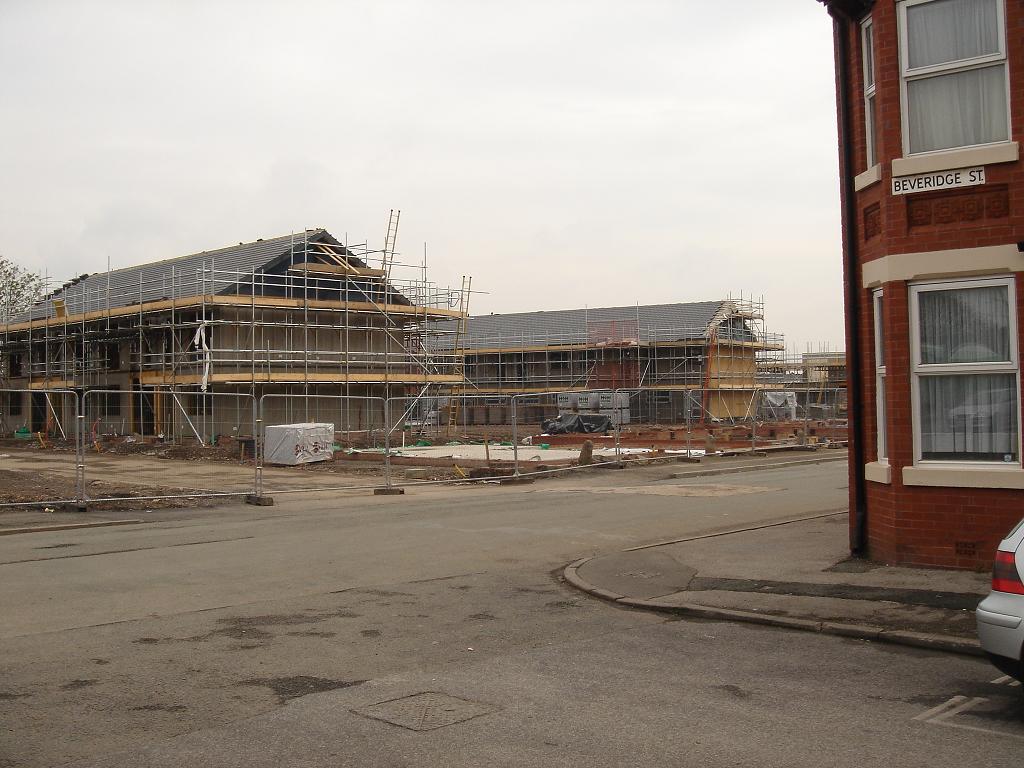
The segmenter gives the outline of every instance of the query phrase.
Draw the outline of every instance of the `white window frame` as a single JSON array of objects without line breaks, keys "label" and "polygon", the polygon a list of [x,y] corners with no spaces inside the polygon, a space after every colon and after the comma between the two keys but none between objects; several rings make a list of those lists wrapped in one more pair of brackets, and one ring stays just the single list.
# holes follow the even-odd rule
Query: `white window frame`
[{"label": "white window frame", "polygon": [[876,444],[876,458],[878,462],[884,464],[888,464],[886,418],[885,391],[886,369],[884,353],[884,340],[882,311],[883,307],[883,291],[880,289],[873,292],[872,298],[874,325],[875,390]]},{"label": "white window frame", "polygon": [[[909,70],[909,47],[907,29],[907,9],[913,6],[934,2],[938,0],[897,0],[900,51],[899,52],[901,83],[901,118],[902,140],[904,157],[931,155],[962,150],[974,147],[1006,144],[1012,141],[1012,114],[1010,100],[1010,76],[1006,52],[1006,23],[1005,0],[996,0],[999,49],[998,53]],[[910,139],[908,82],[939,74],[948,74],[982,68],[1001,61],[1004,71],[1005,94],[1007,107],[1007,139],[975,145],[966,145],[912,153],[910,149]]]},{"label": "white window frame", "polygon": [[[872,17],[868,16],[861,23],[861,50],[865,130],[866,170],[872,168],[878,163],[877,152],[877,121],[875,113],[877,106],[877,100],[873,107],[871,102],[875,100],[877,74],[874,53],[874,35]],[[870,69],[870,85],[868,81]],[[872,43],[868,45],[869,38]]]},{"label": "white window frame", "polygon": [[[1022,467],[1021,434],[1021,383],[1018,351],[1019,347],[1015,285],[1014,278],[1010,277],[993,278],[973,278],[957,280],[931,281],[909,284],[911,375],[911,400],[913,433],[914,465],[946,467],[999,468],[1019,471]],[[930,374],[969,374],[1011,373],[1016,377],[1017,427],[1017,460],[1013,462],[964,461],[922,458],[920,406],[920,378]],[[1010,351],[1010,362],[921,364],[919,296],[922,292],[998,286],[1004,285],[1008,291],[1008,327]]]}]

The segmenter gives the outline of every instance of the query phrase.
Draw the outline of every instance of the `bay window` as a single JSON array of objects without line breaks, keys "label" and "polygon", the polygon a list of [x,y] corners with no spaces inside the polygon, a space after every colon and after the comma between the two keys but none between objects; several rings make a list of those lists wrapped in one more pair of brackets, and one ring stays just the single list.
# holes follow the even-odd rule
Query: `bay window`
[{"label": "bay window", "polygon": [[1014,284],[1010,277],[912,285],[910,291],[915,456],[917,461],[970,462],[995,462],[1020,466],[1018,350]]},{"label": "bay window", "polygon": [[914,154],[1009,141],[1009,121],[1004,0],[905,0],[899,7],[903,109],[904,153]]}]

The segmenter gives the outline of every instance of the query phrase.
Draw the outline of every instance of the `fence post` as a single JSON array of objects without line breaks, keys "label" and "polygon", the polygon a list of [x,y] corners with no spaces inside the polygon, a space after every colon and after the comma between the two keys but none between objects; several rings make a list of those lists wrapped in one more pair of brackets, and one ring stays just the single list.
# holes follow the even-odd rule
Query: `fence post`
[{"label": "fence post", "polygon": [[246,503],[258,506],[272,506],[274,502],[273,498],[263,494],[263,417],[265,394],[260,396],[259,401],[253,394],[254,422],[254,493],[246,497]]},{"label": "fence post", "polygon": [[760,390],[754,389],[754,406],[751,410],[751,457],[757,452],[758,442],[758,410],[761,406],[761,394]]},{"label": "fence post", "polygon": [[262,465],[263,456],[262,445],[263,440],[262,436],[263,424],[263,396],[257,401],[254,394],[253,406],[254,410],[254,453],[255,491],[258,496],[262,496],[263,488]]},{"label": "fence post", "polygon": [[88,393],[83,392],[80,400],[78,393],[73,393],[76,413],[76,428],[77,432],[76,449],[76,503],[80,511],[85,511],[87,504],[85,496],[85,435],[84,431],[85,415],[85,401]]},{"label": "fence post", "polygon": [[390,448],[391,420],[390,419],[390,398],[384,399],[384,429],[385,433],[384,437],[385,449],[384,471],[385,477],[385,486],[390,489],[392,485]]},{"label": "fence post", "polygon": [[384,471],[385,485],[374,489],[374,495],[403,495],[405,492],[403,488],[395,487],[392,482],[391,455],[390,457],[391,446],[390,436],[391,432],[390,405],[391,397],[380,398],[383,402],[384,426]]},{"label": "fence post", "polygon": [[805,395],[805,403],[804,407],[805,411],[802,443],[805,447],[810,445],[809,436],[809,424],[810,402],[810,392],[808,388],[804,393]]},{"label": "fence post", "polygon": [[691,431],[692,394],[692,392],[688,390],[686,393],[686,434],[687,456],[688,460],[692,458]]},{"label": "fence post", "polygon": [[518,451],[519,440],[518,435],[517,410],[516,396],[514,394],[511,398],[512,439],[513,449],[514,471],[513,477],[519,478],[520,474]]},{"label": "fence post", "polygon": [[613,412],[618,411],[617,423],[615,425],[615,447],[616,467],[622,468],[621,446],[620,442],[621,428],[623,417],[623,409],[620,402],[620,394],[618,390],[613,390],[612,400]]}]

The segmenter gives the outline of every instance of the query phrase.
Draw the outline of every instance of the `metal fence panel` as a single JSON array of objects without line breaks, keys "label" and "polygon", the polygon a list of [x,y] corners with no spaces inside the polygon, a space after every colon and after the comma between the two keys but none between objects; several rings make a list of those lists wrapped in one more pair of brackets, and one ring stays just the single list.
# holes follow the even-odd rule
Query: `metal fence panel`
[{"label": "metal fence panel", "polygon": [[[94,389],[85,392],[82,402],[82,426],[84,501],[177,500],[251,495],[255,480],[256,400],[252,394],[237,392],[208,392],[163,388],[141,388],[130,391]],[[121,496],[116,493],[90,494],[86,475],[105,483],[109,473],[120,470],[121,476],[132,472],[132,479],[124,486],[137,485],[142,490]],[[152,458],[165,459],[167,463],[153,464]],[[144,473],[145,482],[138,484],[139,472]]]},{"label": "metal fence panel", "polygon": [[[385,484],[390,484],[388,460],[391,435],[388,426],[391,422],[387,401],[383,397],[286,393],[266,393],[259,398],[257,425],[257,459],[254,494],[259,497],[289,493],[348,490],[371,487],[378,482],[371,476],[367,482],[340,480],[328,470],[335,469],[338,454],[351,459],[359,450],[382,454],[381,466]],[[330,446],[318,446],[313,450],[307,450],[297,443],[295,451],[310,454],[288,466],[273,454],[269,459],[276,460],[283,466],[275,467],[267,457],[268,429],[272,438],[281,428],[305,424],[327,424],[332,441]],[[355,463],[343,465],[349,468],[358,467]],[[292,429],[292,433],[304,431]]]},{"label": "metal fence panel", "polygon": [[[36,458],[33,483],[19,492],[15,480],[20,470],[13,467],[9,470],[13,472],[7,494],[0,495],[0,507],[39,506],[52,506],[78,504],[84,495],[84,482],[82,474],[83,450],[79,412],[79,393],[66,389],[26,389],[8,388],[0,390],[0,435],[4,444],[0,451],[18,459]],[[47,478],[59,486],[61,478],[71,478],[67,493],[51,493],[50,482],[40,482],[40,452],[48,447],[56,449],[44,456],[51,465]]]}]

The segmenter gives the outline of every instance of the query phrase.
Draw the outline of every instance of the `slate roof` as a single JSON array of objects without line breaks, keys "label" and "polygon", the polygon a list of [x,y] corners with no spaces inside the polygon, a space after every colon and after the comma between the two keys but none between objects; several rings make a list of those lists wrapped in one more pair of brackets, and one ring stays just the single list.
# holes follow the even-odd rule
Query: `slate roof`
[{"label": "slate roof", "polygon": [[[86,276],[75,280],[45,297],[28,310],[12,318],[12,323],[55,316],[53,299],[65,299],[68,314],[134,305],[142,302],[171,298],[173,274],[173,295],[180,297],[222,292],[228,289],[225,276],[218,275],[218,286],[214,291],[204,279],[203,270],[215,269],[219,272],[258,273],[267,271],[290,257],[292,249],[301,255],[307,242],[321,242],[342,245],[323,228],[221,248]],[[366,266],[361,260],[349,255],[349,261],[355,266]],[[108,273],[109,277],[109,306],[108,301]]]},{"label": "slate roof", "polygon": [[[732,314],[733,304],[727,301],[700,302],[595,308],[484,315],[469,318],[463,344],[465,349],[498,348],[502,349],[587,343],[596,345],[634,342],[673,341],[705,338],[710,328],[718,325]],[[435,340],[439,348],[452,348],[454,320],[436,323],[437,328],[448,332]],[[753,334],[746,325],[741,324],[732,332],[740,338],[753,339]]]}]

